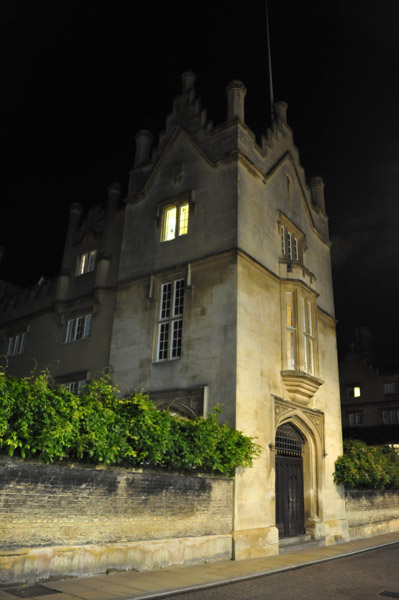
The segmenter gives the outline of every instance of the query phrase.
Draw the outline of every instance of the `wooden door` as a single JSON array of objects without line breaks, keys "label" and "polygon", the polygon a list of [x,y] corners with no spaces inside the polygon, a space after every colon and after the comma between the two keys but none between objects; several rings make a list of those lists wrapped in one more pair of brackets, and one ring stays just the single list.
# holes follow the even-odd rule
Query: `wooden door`
[{"label": "wooden door", "polygon": [[303,465],[302,452],[303,440],[298,431],[291,424],[285,424],[277,431],[276,438],[276,525],[279,530],[279,538],[299,535],[304,533],[304,505],[303,482]]}]

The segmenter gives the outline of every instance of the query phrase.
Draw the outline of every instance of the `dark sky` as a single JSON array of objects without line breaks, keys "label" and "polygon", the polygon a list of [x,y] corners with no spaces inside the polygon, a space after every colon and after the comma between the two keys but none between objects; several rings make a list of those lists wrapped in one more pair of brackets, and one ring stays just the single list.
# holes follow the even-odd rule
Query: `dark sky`
[{"label": "dark sky", "polygon": [[[189,68],[197,74],[197,92],[215,125],[226,118],[225,88],[230,79],[241,79],[247,87],[246,121],[258,137],[270,123],[264,1],[142,2],[110,0],[1,0],[0,13],[3,65],[2,69],[0,243],[7,248],[0,277],[19,283],[35,283],[41,275],[54,275],[59,269],[69,205],[77,201],[88,207],[105,201],[107,183],[120,180],[126,192],[128,171],[133,161],[135,132],[146,127],[158,138],[174,96],[180,92],[180,74]],[[398,227],[399,217],[399,0],[308,0],[289,2],[269,0],[269,7],[275,99],[288,102],[288,120],[307,176],[322,174],[326,185],[326,206],[330,220],[339,342],[344,348],[355,325],[366,325],[373,331],[379,357],[399,356],[396,343],[398,338],[399,260]]]}]

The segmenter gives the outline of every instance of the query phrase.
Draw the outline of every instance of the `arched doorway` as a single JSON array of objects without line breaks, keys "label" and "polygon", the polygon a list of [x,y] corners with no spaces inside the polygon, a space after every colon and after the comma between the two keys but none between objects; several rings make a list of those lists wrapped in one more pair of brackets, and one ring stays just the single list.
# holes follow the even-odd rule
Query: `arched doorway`
[{"label": "arched doorway", "polygon": [[285,423],[277,429],[275,442],[276,452],[275,466],[276,470],[276,525],[279,531],[280,538],[304,534],[304,506],[303,471],[303,451],[304,439],[297,429],[290,423]]}]

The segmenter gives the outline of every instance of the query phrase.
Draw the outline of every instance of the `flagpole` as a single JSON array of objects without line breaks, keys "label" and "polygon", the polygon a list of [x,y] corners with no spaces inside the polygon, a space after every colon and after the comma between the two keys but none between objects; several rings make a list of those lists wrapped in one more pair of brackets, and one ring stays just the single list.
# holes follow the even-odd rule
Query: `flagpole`
[{"label": "flagpole", "polygon": [[266,0],[265,4],[266,18],[266,25],[267,41],[268,61],[269,81],[270,103],[271,114],[272,120],[274,115],[274,101],[273,92],[272,69],[271,57],[270,38],[269,28],[268,7],[268,1]]}]

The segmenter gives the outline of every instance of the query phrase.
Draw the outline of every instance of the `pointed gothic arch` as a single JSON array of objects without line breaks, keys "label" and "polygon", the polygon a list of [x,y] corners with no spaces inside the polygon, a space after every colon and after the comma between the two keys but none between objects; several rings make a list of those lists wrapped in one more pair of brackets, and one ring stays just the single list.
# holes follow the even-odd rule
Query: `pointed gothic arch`
[{"label": "pointed gothic arch", "polygon": [[315,539],[323,538],[323,532],[320,526],[322,519],[322,509],[321,494],[323,473],[322,464],[324,456],[324,438],[323,415],[306,411],[296,407],[290,406],[285,403],[285,405],[279,405],[276,411],[275,426],[275,437],[279,428],[285,424],[289,424],[296,429],[303,440],[302,456],[303,480],[304,530]]}]

